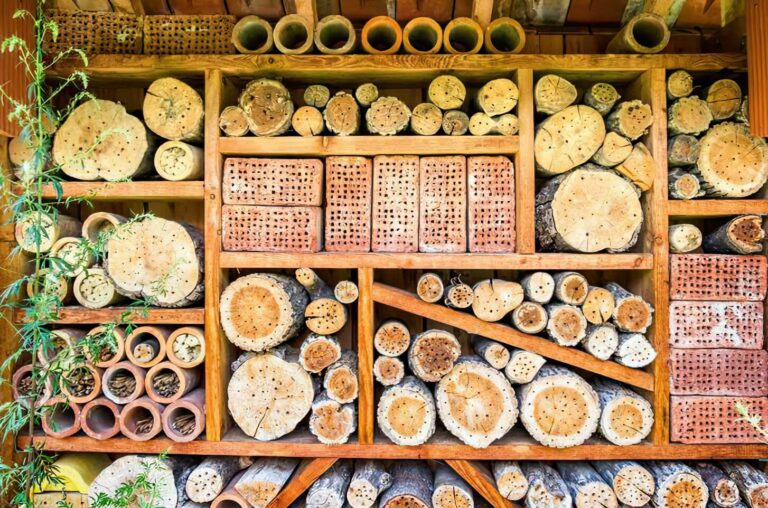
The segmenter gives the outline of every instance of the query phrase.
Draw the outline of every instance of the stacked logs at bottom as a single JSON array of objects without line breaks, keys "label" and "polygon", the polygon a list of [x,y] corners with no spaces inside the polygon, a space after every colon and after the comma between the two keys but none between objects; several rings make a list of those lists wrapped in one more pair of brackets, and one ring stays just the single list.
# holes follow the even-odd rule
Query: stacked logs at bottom
[{"label": "stacked logs at bottom", "polygon": [[768,263],[763,255],[679,254],[671,256],[670,277],[670,347],[671,440],[686,443],[764,443],[764,437],[748,422],[743,413],[766,420],[768,416],[768,355],[764,348],[764,300],[766,296]]},{"label": "stacked logs at bottom", "polygon": [[[418,297],[429,303],[442,303],[450,308],[467,310],[483,321],[496,322],[506,319],[520,332],[533,335],[542,333],[550,340],[563,347],[580,347],[600,360],[612,359],[619,364],[633,368],[642,368],[652,363],[656,356],[656,351],[645,335],[653,321],[653,306],[641,296],[632,293],[616,282],[609,282],[603,287],[591,285],[585,275],[572,271],[551,273],[539,271],[524,275],[518,282],[492,278],[482,280],[470,286],[456,276],[446,284],[438,273],[427,272],[418,279],[416,290]],[[480,338],[475,341],[475,352],[498,369],[506,368],[512,382],[529,382],[536,370],[519,380],[516,363],[509,367],[510,359],[521,360],[507,351],[505,346]],[[386,333],[394,325],[390,325],[381,332]],[[528,352],[526,361],[535,358]],[[540,364],[544,359],[534,359]],[[490,358],[495,354],[501,357]]]},{"label": "stacked logs at bottom", "polygon": [[742,96],[741,86],[734,79],[717,79],[700,89],[700,95],[693,95],[698,87],[690,73],[678,69],[669,75],[667,81],[667,94],[670,104],[668,111],[668,132],[669,196],[673,199],[692,199],[704,196],[732,198],[743,198],[757,193],[768,180],[768,146],[762,138],[752,135],[749,126],[747,96]]},{"label": "stacked logs at bottom", "polygon": [[[133,440],[144,441],[154,438],[162,432],[172,440],[182,442],[191,441],[201,435],[205,427],[205,393],[203,387],[203,364],[205,356],[205,341],[203,328],[191,326],[172,328],[160,326],[138,326],[128,332],[123,327],[100,326],[88,331],[72,328],[54,329],[50,335],[53,348],[38,350],[37,369],[40,383],[45,379],[44,392],[35,403],[46,406],[41,423],[43,431],[49,436],[60,438],[71,437],[81,430],[91,438],[102,440],[121,434]],[[14,396],[18,398],[29,397],[33,372],[33,365],[26,365],[15,372],[12,383]],[[60,386],[60,393],[53,393],[53,386]]]},{"label": "stacked logs at bottom", "polygon": [[229,158],[225,161],[223,179],[223,248],[229,251],[317,252],[477,252],[492,253],[515,252],[515,175],[513,162],[505,156],[439,156],[395,155],[370,158],[353,156],[327,157],[324,162],[318,159]]},{"label": "stacked logs at bottom", "polygon": [[[238,105],[230,106],[221,111],[219,126],[226,136],[243,136],[249,133],[259,136],[276,136],[284,134],[291,128],[300,136],[317,136],[326,131],[331,134],[342,136],[354,135],[366,130],[370,134],[388,136],[395,135],[410,129],[414,134],[431,136],[440,133],[453,136],[466,134],[481,135],[497,134],[510,136],[516,134],[519,128],[519,118],[512,112],[517,106],[519,91],[515,82],[507,78],[492,79],[473,92],[474,101],[467,101],[469,95],[465,84],[455,76],[446,74],[437,77],[430,82],[426,91],[428,101],[417,105],[412,109],[398,97],[382,95],[375,83],[365,83],[358,86],[351,92],[342,90],[332,94],[328,87],[319,84],[307,86],[303,93],[304,105],[296,109],[290,91],[279,80],[263,78],[248,82],[238,99]],[[476,103],[477,109],[471,118],[466,112],[470,102]]]},{"label": "stacked logs at bottom", "polygon": [[[275,440],[293,431],[310,412],[309,431],[325,444],[344,444],[357,428],[357,410],[355,402],[358,397],[357,354],[350,350],[344,350],[337,334],[347,325],[349,313],[347,306],[357,300],[358,288],[352,280],[342,280],[332,288],[311,268],[298,268],[294,277],[271,273],[255,273],[238,278],[223,291],[220,304],[221,322],[226,337],[236,346],[245,351],[232,365],[232,374],[228,387],[228,408],[235,422],[245,434],[261,441]],[[302,341],[299,350],[286,343],[297,337]]]}]

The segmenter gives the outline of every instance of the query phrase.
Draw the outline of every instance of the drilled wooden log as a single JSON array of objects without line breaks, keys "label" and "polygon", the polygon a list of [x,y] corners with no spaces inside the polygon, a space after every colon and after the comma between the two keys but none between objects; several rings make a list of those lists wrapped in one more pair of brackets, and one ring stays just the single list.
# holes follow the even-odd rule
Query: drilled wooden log
[{"label": "drilled wooden log", "polygon": [[510,136],[517,134],[519,130],[519,120],[516,115],[509,113],[500,115],[496,117],[491,117],[485,113],[477,112],[469,119],[468,128],[470,134],[478,136],[489,135],[494,134]]},{"label": "drilled wooden log", "polygon": [[346,493],[346,498],[349,504],[353,508],[371,508],[375,506],[376,501],[381,493],[390,487],[392,483],[392,479],[390,475],[386,470],[381,462],[376,460],[357,460],[355,463],[355,468]]},{"label": "drilled wooden log", "polygon": [[730,478],[718,467],[711,463],[699,462],[694,464],[694,468],[702,478],[709,491],[710,498],[710,502],[721,507],[732,507],[736,505],[740,502],[740,494],[737,484]]},{"label": "drilled wooden log", "polygon": [[333,336],[319,335],[315,333],[310,333],[302,343],[300,348],[299,359],[301,366],[308,372],[317,374],[323,371],[323,370],[341,358],[341,347],[337,339]]},{"label": "drilled wooden log", "polygon": [[618,363],[627,367],[640,368],[651,364],[656,357],[657,353],[652,345],[645,336],[640,333],[619,333],[619,345],[614,356],[614,360]]},{"label": "drilled wooden log", "polygon": [[531,334],[537,334],[545,329],[549,320],[549,317],[545,308],[541,304],[533,302],[525,301],[513,310],[511,318],[513,325],[519,330],[524,333]]},{"label": "drilled wooden log", "polygon": [[520,283],[523,288],[525,297],[527,301],[543,304],[549,303],[554,294],[555,288],[555,282],[553,276],[546,272],[534,272],[521,279]]},{"label": "drilled wooden log", "polygon": [[440,108],[431,103],[421,103],[413,108],[410,125],[412,130],[415,134],[431,136],[437,134],[441,130],[443,119],[443,114]]},{"label": "drilled wooden log", "polygon": [[697,508],[706,508],[709,493],[707,487],[698,473],[688,466],[680,462],[663,462],[651,461],[646,464],[656,482],[656,489],[652,500],[655,507],[663,508],[684,507]]},{"label": "drilled wooden log", "polygon": [[560,112],[575,102],[577,98],[578,93],[574,85],[566,79],[553,74],[549,74],[540,78],[535,85],[534,94],[535,107],[537,112],[551,115]]},{"label": "drilled wooden log", "polygon": [[630,155],[633,149],[633,145],[629,139],[613,131],[607,133],[602,145],[592,157],[591,160],[599,165],[607,167],[613,167],[625,161]]},{"label": "drilled wooden log", "polygon": [[442,279],[437,273],[428,272],[421,275],[417,283],[416,294],[424,301],[430,303],[438,302],[443,297],[444,291],[444,285]]},{"label": "drilled wooden log", "polygon": [[399,99],[395,97],[387,96],[389,97],[381,97],[372,102],[365,115],[367,128],[370,133],[382,135],[394,135],[403,131],[408,127],[411,116],[411,112],[407,105]]},{"label": "drilled wooden log", "polygon": [[670,252],[675,253],[684,253],[691,252],[701,247],[702,241],[702,233],[699,228],[692,224],[674,224],[669,227],[669,242]]},{"label": "drilled wooden log", "polygon": [[705,195],[705,191],[702,189],[700,180],[695,174],[686,172],[678,168],[669,172],[668,181],[669,196],[673,199],[693,199]]},{"label": "drilled wooden log", "polygon": [[764,472],[743,461],[723,461],[718,464],[725,472],[737,485],[742,497],[751,508],[761,508],[768,505],[768,475]]},{"label": "drilled wooden log", "polygon": [[327,86],[316,84],[307,87],[304,92],[303,98],[306,105],[321,109],[325,108],[331,96],[330,91]]},{"label": "drilled wooden log", "polygon": [[587,297],[589,290],[589,285],[587,279],[582,275],[576,272],[570,271],[558,272],[553,276],[554,284],[554,295],[556,299],[563,303],[571,305],[582,305]]},{"label": "drilled wooden log", "polygon": [[52,258],[56,258],[60,261],[51,266],[52,272],[68,277],[76,277],[85,270],[93,266],[96,260],[93,250],[85,238],[73,237],[61,237],[52,245],[48,255]]},{"label": "drilled wooden log", "polygon": [[537,462],[521,462],[521,468],[527,479],[529,486],[526,496],[526,502],[525,506],[528,508],[570,508],[573,506],[571,497],[567,486],[555,469],[543,463]]},{"label": "drilled wooden log", "polygon": [[285,133],[291,125],[291,120],[294,110],[294,105],[288,90],[281,82],[271,79],[261,78],[248,83],[239,97],[238,102],[241,109],[245,112],[250,131],[257,136],[275,136]]},{"label": "drilled wooden log", "polygon": [[307,492],[305,503],[306,508],[342,508],[345,504],[345,495],[352,476],[352,466],[350,461],[346,460],[341,460],[336,462],[311,485]]},{"label": "drilled wooden log", "polygon": [[291,125],[295,132],[301,136],[306,137],[316,136],[322,134],[325,125],[322,112],[318,109],[312,106],[302,106],[293,113],[291,121]]},{"label": "drilled wooden log", "polygon": [[206,503],[214,500],[240,471],[252,465],[253,461],[250,457],[239,457],[235,456],[223,457],[207,457],[195,468],[187,479],[185,488],[187,495],[191,501],[199,503]]},{"label": "drilled wooden log", "polygon": [[559,448],[574,446],[584,443],[597,429],[600,415],[600,409],[598,395],[584,379],[564,367],[545,365],[539,371],[533,381],[522,386],[518,392],[521,421],[533,438],[544,445]]},{"label": "drilled wooden log", "polygon": [[235,490],[254,508],[265,508],[275,498],[286,483],[299,463],[299,459],[285,458],[270,458],[257,459],[240,477],[235,486]]},{"label": "drilled wooden log", "polygon": [[608,360],[616,352],[619,343],[618,334],[615,327],[610,322],[596,325],[592,324],[588,326],[585,337],[582,341],[582,345],[585,351],[602,360]]},{"label": "drilled wooden log", "polygon": [[339,332],[344,326],[348,319],[348,313],[347,308],[333,297],[329,298],[319,298],[311,301],[307,306],[304,314],[306,327],[313,332],[323,335],[333,334]]},{"label": "drilled wooden log", "polygon": [[408,354],[408,363],[411,370],[417,377],[427,382],[436,382],[453,369],[454,364],[461,354],[461,345],[455,336],[449,332],[437,329],[425,331],[414,336]]},{"label": "drilled wooden log", "polygon": [[379,98],[379,88],[373,83],[363,83],[355,88],[354,94],[357,101],[362,107],[367,108],[371,106]]},{"label": "drilled wooden log", "polygon": [[310,432],[317,437],[322,444],[345,444],[357,427],[357,412],[354,404],[342,404],[330,398],[324,390],[317,397],[312,404],[309,426]]},{"label": "drilled wooden log", "polygon": [[734,120],[742,123],[749,126],[749,101],[748,96],[745,95],[738,110],[734,116]]},{"label": "drilled wooden log", "polygon": [[740,86],[734,80],[728,79],[719,79],[706,88],[703,95],[715,121],[719,121],[731,118],[736,114],[740,107],[742,100],[742,92]]},{"label": "drilled wooden log", "polygon": [[659,15],[648,12],[641,12],[631,18],[609,43],[607,47],[606,53],[633,53],[644,54],[661,52],[667,45],[670,39],[670,31],[664,19]]},{"label": "drilled wooden log", "polygon": [[77,236],[82,228],[81,222],[73,217],[57,213],[48,213],[40,211],[23,211],[15,222],[14,233],[16,242],[23,251],[30,253],[45,253],[50,251],[58,240],[62,238]]},{"label": "drilled wooden log", "polygon": [[680,98],[671,105],[668,110],[668,127],[670,135],[688,134],[693,135],[697,135],[707,130],[713,120],[712,114],[706,102],[695,96]]},{"label": "drilled wooden log", "polygon": [[535,378],[539,371],[545,364],[546,360],[538,354],[523,350],[517,349],[511,352],[510,360],[504,370],[505,374],[512,384],[524,384],[529,383]]},{"label": "drilled wooden log", "polygon": [[602,409],[599,428],[600,434],[613,444],[623,446],[637,444],[647,437],[652,429],[654,417],[653,410],[649,402],[636,393],[611,380],[601,378],[593,381],[592,385],[599,397]]},{"label": "drilled wooden log", "polygon": [[763,242],[765,238],[765,234],[761,215],[743,215],[735,217],[706,236],[703,242],[704,251],[708,253],[757,254],[763,251]]},{"label": "drilled wooden log", "polygon": [[219,128],[226,136],[233,137],[241,137],[246,135],[249,131],[248,121],[244,110],[238,106],[228,106],[220,113],[219,120]]},{"label": "drilled wooden log", "polygon": [[154,158],[155,168],[157,172],[164,180],[175,181],[197,180],[202,178],[204,170],[204,156],[202,148],[198,147],[179,141],[167,141],[158,147]]},{"label": "drilled wooden log", "polygon": [[272,27],[267,20],[261,18],[255,15],[249,15],[240,19],[234,27],[232,34],[232,42],[239,53],[246,54],[261,54],[271,51],[274,43]]},{"label": "drilled wooden log", "polygon": [[359,296],[359,290],[357,284],[350,280],[342,280],[335,285],[334,290],[334,297],[340,302],[344,304],[350,304],[355,302]]},{"label": "drilled wooden log", "polygon": [[476,317],[484,321],[494,322],[502,319],[510,312],[514,310],[523,302],[524,294],[522,286],[516,282],[506,281],[498,279],[486,279],[476,283],[473,287],[474,296],[472,304],[472,310]]},{"label": "drilled wooden log", "polygon": [[174,469],[171,460],[163,460],[152,456],[126,455],[117,459],[99,473],[89,486],[88,495],[92,505],[98,497],[103,496],[113,499],[117,496],[118,489],[125,489],[125,485],[135,484],[140,477],[156,487],[149,492],[136,492],[135,506],[140,506],[145,503],[150,505],[158,499],[162,499],[166,506],[176,506],[179,496],[176,485],[176,476],[182,472]]},{"label": "drilled wooden log", "polygon": [[589,323],[597,325],[605,323],[610,320],[613,315],[616,303],[613,295],[608,289],[593,286],[589,286],[587,294],[581,307],[583,313],[586,319]]},{"label": "drilled wooden log", "polygon": [[350,53],[355,49],[357,40],[355,29],[350,20],[344,16],[332,14],[324,17],[317,22],[314,32],[314,39],[315,45],[320,53],[334,55],[340,55]]},{"label": "drilled wooden log", "polygon": [[646,104],[639,100],[632,100],[619,103],[606,118],[606,125],[609,130],[616,132],[633,141],[639,139],[642,135],[646,134],[653,123],[653,114],[650,105]]},{"label": "drilled wooden log", "polygon": [[587,326],[587,322],[581,310],[576,306],[565,304],[559,304],[553,303],[546,306],[547,313],[549,317],[546,329],[548,337],[554,342],[562,346],[574,346],[580,343],[586,336]]},{"label": "drilled wooden log", "polygon": [[496,486],[501,496],[508,500],[517,501],[524,498],[528,490],[529,485],[526,477],[521,468],[519,463],[514,461],[491,461],[491,467]]},{"label": "drilled wooden log", "polygon": [[474,498],[472,489],[451,467],[444,465],[439,465],[435,471],[434,480],[434,487],[431,500],[433,508],[469,508],[474,507]]},{"label": "drilled wooden log", "polygon": [[499,78],[487,82],[478,90],[475,98],[475,102],[479,110],[491,117],[495,117],[510,112],[517,104],[519,96],[519,91],[517,85],[511,80],[507,78]]},{"label": "drilled wooden log", "polygon": [[650,190],[653,185],[656,173],[656,163],[650,151],[642,142],[638,142],[634,146],[629,156],[621,163],[617,165],[614,169],[632,182],[643,192]]},{"label": "drilled wooden log", "polygon": [[412,446],[425,443],[435,432],[436,412],[435,401],[433,395],[424,383],[414,376],[406,376],[399,384],[386,388],[379,399],[377,410],[377,422],[380,429],[390,440],[399,445]]},{"label": "drilled wooden log", "polygon": [[471,286],[461,282],[459,278],[451,279],[451,283],[445,288],[443,302],[447,307],[451,308],[464,309],[468,308],[472,305],[474,298],[473,290]]},{"label": "drilled wooden log", "polygon": [[340,91],[330,98],[323,113],[326,126],[329,132],[339,135],[345,136],[355,134],[360,129],[360,107],[352,94]]},{"label": "drilled wooden log", "polygon": [[405,324],[401,321],[393,319],[388,319],[381,324],[376,331],[374,337],[374,347],[378,353],[385,356],[396,357],[406,352],[410,344],[410,332]]},{"label": "drilled wooden log", "polygon": [[430,82],[427,91],[428,100],[443,111],[454,110],[462,107],[466,98],[467,92],[465,86],[457,77],[445,74],[437,77]]},{"label": "drilled wooden log", "polygon": [[576,508],[592,508],[598,506],[604,508],[618,508],[619,504],[615,494],[612,489],[588,462],[572,461],[557,462],[557,469],[561,477],[568,487]]},{"label": "drilled wooden log", "polygon": [[442,130],[444,134],[458,136],[466,134],[469,128],[469,118],[467,114],[460,110],[451,110],[444,113],[442,121]]},{"label": "drilled wooden log", "polygon": [[204,107],[202,97],[194,88],[175,78],[165,77],[154,81],[148,88],[143,102],[143,116],[148,128],[160,137],[170,140],[193,142],[199,142],[203,140],[204,116]]},{"label": "drilled wooden log", "polygon": [[588,161],[602,145],[606,135],[606,128],[602,117],[599,112],[588,106],[577,105],[567,107],[549,117],[539,124],[536,130],[534,145],[534,152],[537,171],[545,176],[560,175]]},{"label": "drilled wooden log", "polygon": [[683,134],[670,137],[668,144],[668,165],[671,167],[684,166],[688,166],[696,164],[699,154],[699,143],[698,139],[691,135]]},{"label": "drilled wooden log", "polygon": [[329,398],[340,403],[351,403],[358,397],[357,356],[353,351],[344,351],[340,359],[328,367],[323,378],[323,386]]},{"label": "drilled wooden log", "polygon": [[593,461],[592,466],[613,489],[619,502],[626,506],[640,508],[649,505],[655,490],[654,478],[646,468],[635,462],[629,461]]},{"label": "drilled wooden log", "polygon": [[433,491],[433,477],[432,472],[424,462],[418,461],[397,461],[393,466],[390,472],[392,479],[392,486],[382,493],[379,508],[432,508],[431,496]]},{"label": "drilled wooden log", "polygon": [[384,386],[390,386],[398,384],[403,378],[405,374],[405,367],[403,361],[396,357],[380,356],[374,361],[373,372],[374,376],[377,381]]},{"label": "drilled wooden log", "polygon": [[283,346],[268,353],[254,355],[241,363],[234,372],[228,386],[228,404],[229,410],[238,426],[248,435],[262,441],[269,441],[290,433],[309,412],[314,398],[314,389],[311,377],[298,363],[298,352]]},{"label": "drilled wooden log", "polygon": [[645,333],[652,322],[654,309],[650,303],[643,299],[643,297],[631,293],[615,282],[608,282],[605,287],[614,296],[615,302],[615,306],[613,314],[613,320],[619,330],[632,333]]},{"label": "drilled wooden log", "polygon": [[673,100],[689,96],[693,90],[693,78],[686,70],[677,70],[670,74],[667,79],[667,83],[666,87],[668,99]]},{"label": "drilled wooden log", "polygon": [[584,93],[583,102],[587,105],[594,108],[604,116],[610,112],[621,97],[615,87],[608,83],[599,82],[588,87]]},{"label": "drilled wooden log", "polygon": [[503,369],[509,363],[510,355],[510,351],[502,344],[476,335],[472,337],[472,343],[473,351],[490,365],[498,370]]}]

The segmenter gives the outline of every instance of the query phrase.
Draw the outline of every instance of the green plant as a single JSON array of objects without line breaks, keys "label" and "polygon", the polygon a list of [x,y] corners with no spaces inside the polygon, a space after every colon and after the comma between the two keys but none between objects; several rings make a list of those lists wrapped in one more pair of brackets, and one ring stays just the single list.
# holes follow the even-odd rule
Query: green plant
[{"label": "green plant", "polygon": [[91,500],[90,504],[91,508],[156,508],[161,505],[160,490],[160,485],[151,478],[164,466],[163,462],[168,454],[163,453],[156,457],[147,457],[142,463],[143,470],[132,480],[122,483],[115,491],[113,495],[101,493]]},{"label": "green plant", "polygon": [[768,429],[765,424],[761,415],[756,413],[751,413],[751,408],[742,401],[737,401],[734,407],[741,417],[739,420],[747,423],[753,427],[762,437],[762,438],[768,444]]}]

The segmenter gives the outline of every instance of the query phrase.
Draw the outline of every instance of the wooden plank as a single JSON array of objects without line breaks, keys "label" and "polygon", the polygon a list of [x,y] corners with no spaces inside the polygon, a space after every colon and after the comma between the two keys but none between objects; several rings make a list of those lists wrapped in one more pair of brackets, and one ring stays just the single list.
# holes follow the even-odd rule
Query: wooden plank
[{"label": "wooden plank", "polygon": [[374,305],[372,292],[374,275],[372,268],[359,268],[358,273],[358,287],[359,291],[358,304],[358,333],[357,337],[358,353],[359,396],[358,401],[358,440],[360,444],[373,444],[375,429],[375,409],[376,405],[374,393],[373,366],[374,359],[373,348],[374,322]]},{"label": "wooden plank", "polygon": [[747,1],[745,7],[746,13],[747,52],[749,67],[748,81],[749,89],[749,107],[750,129],[755,136],[768,137],[768,91],[765,86],[768,81],[768,32],[765,28],[768,24],[768,4],[764,1]]},{"label": "wooden plank", "polygon": [[768,214],[768,200],[764,199],[725,199],[721,200],[717,199],[705,199],[703,200],[669,200],[668,205],[669,215],[672,217],[719,217],[746,214]]},{"label": "wooden plank", "polygon": [[339,459],[333,458],[319,458],[315,459],[307,459],[303,460],[288,482],[268,506],[270,508],[278,508],[290,506],[292,502],[299,498],[311,485],[335,463]]},{"label": "wooden plank", "polygon": [[426,303],[410,292],[379,283],[373,283],[373,298],[375,302],[409,312],[450,326],[454,326],[472,334],[477,334],[516,347],[528,350],[550,359],[585,370],[649,391],[654,391],[654,380],[652,375],[647,372],[622,366],[614,362],[599,360],[586,352],[571,348],[560,346],[545,338],[522,333],[507,325],[485,322],[468,313],[460,312],[438,304]]},{"label": "wooden plank", "polygon": [[42,195],[43,199],[64,199],[72,197],[83,197],[90,201],[121,201],[126,199],[139,200],[179,200],[202,199],[204,194],[204,186],[202,181],[191,181],[173,182],[172,181],[157,181],[103,182],[61,182],[60,197],[55,187],[51,184],[44,186]]},{"label": "wooden plank", "polygon": [[[200,308],[181,308],[177,309],[163,308],[152,308],[145,313],[139,307],[112,307],[101,309],[88,309],[77,306],[66,306],[61,308],[57,324],[86,324],[120,322],[130,322],[136,324],[204,324],[204,310]],[[27,322],[27,318],[23,310],[15,309],[13,315],[13,320],[17,323]]]},{"label": "wooden plank", "polygon": [[317,8],[314,0],[295,0],[296,13],[306,19],[314,26],[318,22]]},{"label": "wooden plank", "polygon": [[484,29],[491,21],[493,14],[493,8],[494,4],[493,0],[473,0],[472,5],[472,18]]},{"label": "wooden plank", "polygon": [[447,460],[446,463],[458,473],[478,493],[495,508],[500,508],[504,507],[511,508],[515,506],[512,502],[501,496],[496,486],[495,481],[491,473],[486,465],[477,461],[459,460]]},{"label": "wooden plank", "polygon": [[241,17],[248,15],[256,15],[263,18],[275,21],[285,14],[283,2],[279,0],[263,0],[256,2],[249,0],[225,0],[226,5],[229,13],[236,16]]},{"label": "wooden plank", "polygon": [[[13,34],[26,42],[31,51],[34,47],[34,26],[30,17],[14,18],[13,14],[16,10],[25,9],[31,12],[35,12],[35,3],[31,0],[23,0],[11,2],[3,2],[0,8],[0,32],[5,38]],[[3,84],[4,92],[14,99],[24,102],[26,95],[26,88],[31,80],[25,71],[25,66],[20,64],[18,51],[3,51],[0,55],[0,73],[3,77]],[[0,135],[13,137],[19,134],[20,128],[17,122],[8,118],[7,114],[2,114],[0,118]],[[6,111],[10,108],[5,100],[2,108]]]},{"label": "wooden plank", "polygon": [[196,14],[208,15],[215,14],[228,14],[223,0],[166,0],[174,15],[175,14],[189,15]]},{"label": "wooden plank", "polygon": [[547,270],[563,269],[584,270],[650,270],[653,265],[653,255],[640,253],[620,254],[574,254],[570,253],[520,254],[468,254],[398,253],[275,253],[253,252],[221,252],[220,264],[221,268],[294,268],[298,266],[311,266],[317,268],[441,269],[492,269]]},{"label": "wooden plank", "polygon": [[[535,164],[533,149],[519,150],[516,162],[516,229],[517,233],[516,250],[522,254],[531,254],[535,252],[535,177]],[[535,130],[534,119],[533,88],[533,73],[531,69],[518,69],[518,86],[520,93],[518,108],[520,145],[526,147],[533,147]]]},{"label": "wooden plank", "polygon": [[429,17],[434,19],[440,23],[445,23],[451,19],[454,7],[454,0],[431,0],[427,2],[420,0],[396,0],[396,18],[398,21],[405,22],[417,17]]},{"label": "wooden plank", "polygon": [[225,137],[220,139],[220,151],[226,155],[291,156],[306,156],[319,157],[354,154],[358,156],[391,155],[433,155],[470,154],[487,155],[499,154],[506,155],[516,153],[519,148],[518,136],[331,136],[299,137],[286,136],[269,138],[257,137]]}]

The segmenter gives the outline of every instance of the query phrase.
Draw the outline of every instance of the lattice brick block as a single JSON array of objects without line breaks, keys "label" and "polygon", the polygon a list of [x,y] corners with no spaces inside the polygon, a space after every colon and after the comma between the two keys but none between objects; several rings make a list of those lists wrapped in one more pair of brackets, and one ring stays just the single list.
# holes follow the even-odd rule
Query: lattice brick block
[{"label": "lattice brick block", "polygon": [[56,41],[49,35],[44,41],[45,52],[52,54],[72,48],[81,49],[89,55],[102,54],[140,54],[142,50],[143,29],[142,31],[143,17],[134,15],[115,12],[93,12],[77,10],[51,10],[46,12],[47,16],[59,26],[59,32]]},{"label": "lattice brick block", "polygon": [[710,254],[671,255],[670,280],[670,296],[672,300],[710,300],[733,301],[759,301],[764,299],[766,294],[766,257]]},{"label": "lattice brick block", "polygon": [[514,165],[509,158],[502,156],[475,156],[467,158],[467,165],[469,244],[469,252],[496,253],[515,252],[515,184]]},{"label": "lattice brick block", "polygon": [[318,207],[245,206],[241,205],[223,205],[222,210],[222,225],[223,247],[225,251],[288,252],[317,252],[322,250],[322,209]]},{"label": "lattice brick block", "polygon": [[372,183],[372,159],[361,157],[327,157],[326,162],[326,197],[325,220],[325,250],[332,251],[365,252],[370,251],[371,241],[371,205]]},{"label": "lattice brick block", "polygon": [[373,186],[372,231],[371,247],[374,252],[417,252],[419,237],[419,156],[375,156],[373,164]]},{"label": "lattice brick block", "polygon": [[764,340],[763,302],[718,302],[696,301],[678,301],[670,303],[670,346],[677,348],[703,348],[763,349]]},{"label": "lattice brick block", "polygon": [[467,221],[466,158],[462,156],[421,157],[419,181],[420,187],[419,248],[420,252],[467,252]]},{"label": "lattice brick block", "polygon": [[227,158],[224,166],[222,192],[224,204],[258,205],[322,206],[323,162],[319,159],[241,158]]},{"label": "lattice brick block", "polygon": [[236,16],[224,15],[150,15],[144,17],[144,53],[153,55],[208,54],[224,54],[237,52],[231,40],[232,32],[237,20]]},{"label": "lattice brick block", "polygon": [[768,396],[768,352],[761,350],[716,349],[670,349],[670,393],[678,395],[717,395],[740,396]]},{"label": "lattice brick block", "polygon": [[761,415],[764,421],[768,421],[768,398],[686,396],[672,396],[671,401],[671,441],[690,444],[703,443],[711,444],[718,443],[763,443],[763,437],[748,423],[743,420],[734,407],[740,402],[749,408],[751,414]]}]

